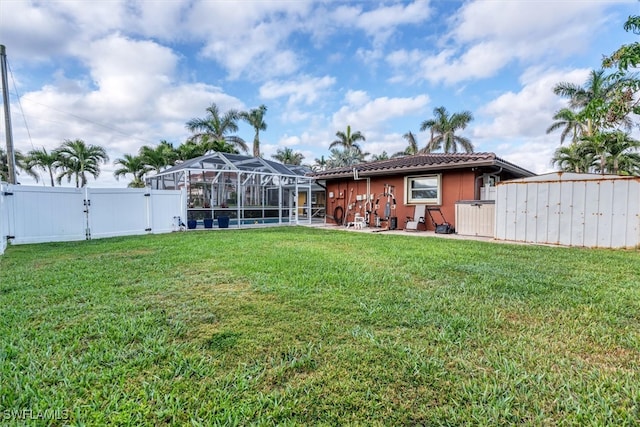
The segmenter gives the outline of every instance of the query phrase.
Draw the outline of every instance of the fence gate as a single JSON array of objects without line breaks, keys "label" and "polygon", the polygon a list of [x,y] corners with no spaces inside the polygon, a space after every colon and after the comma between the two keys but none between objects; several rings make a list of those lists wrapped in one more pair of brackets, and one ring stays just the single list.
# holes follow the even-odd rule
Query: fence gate
[{"label": "fence gate", "polygon": [[86,193],[88,233],[90,238],[99,238],[119,236],[144,234],[151,231],[149,216],[149,202],[150,194],[148,189],[129,189],[125,192],[119,189],[87,188]]},{"label": "fence gate", "polygon": [[4,201],[7,211],[8,234],[13,244],[21,244],[64,241],[83,240],[87,238],[85,224],[85,215],[83,211],[84,190],[74,188],[58,188],[16,185],[7,185],[4,194]]}]

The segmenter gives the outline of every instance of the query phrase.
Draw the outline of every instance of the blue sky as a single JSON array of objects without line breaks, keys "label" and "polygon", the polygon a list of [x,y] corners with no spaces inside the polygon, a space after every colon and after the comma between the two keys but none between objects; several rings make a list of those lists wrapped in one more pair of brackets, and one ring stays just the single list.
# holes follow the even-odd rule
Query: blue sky
[{"label": "blue sky", "polygon": [[[266,159],[285,146],[304,153],[306,164],[321,156],[327,157],[336,132],[349,126],[365,134],[364,150],[374,154],[402,151],[407,143],[401,136],[409,130],[417,134],[420,146],[427,144],[427,132],[419,132],[420,122],[433,117],[433,109],[444,105],[450,113],[469,109],[476,119],[460,134],[469,138],[479,152],[494,152],[499,156],[540,174],[553,170],[549,160],[559,144],[559,134],[545,135],[554,113],[566,104],[551,91],[558,82],[584,83],[590,70],[599,68],[602,56],[638,38],[621,28],[629,15],[640,14],[640,3],[634,0],[558,0],[394,1],[138,0],[0,1],[0,43],[6,46],[11,73],[9,84],[15,148],[25,152],[35,147],[55,148],[65,139],[80,139],[106,147],[111,160],[93,186],[127,186],[127,179],[114,180],[112,160],[164,139],[178,145],[190,135],[184,126],[188,119],[205,116],[205,108],[214,102],[223,110],[252,108],[266,104],[268,129],[261,134],[261,149]],[[241,122],[238,134],[251,143],[254,130]],[[22,174],[21,183],[34,183]]]}]

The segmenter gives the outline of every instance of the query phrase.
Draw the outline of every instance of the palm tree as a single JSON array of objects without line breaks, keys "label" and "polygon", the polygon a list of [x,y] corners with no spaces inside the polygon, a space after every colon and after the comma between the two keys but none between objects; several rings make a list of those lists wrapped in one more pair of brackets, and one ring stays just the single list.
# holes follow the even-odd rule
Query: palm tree
[{"label": "palm tree", "polygon": [[[38,174],[33,171],[31,166],[27,163],[27,159],[19,150],[14,150],[15,166],[16,167],[15,174],[18,175],[20,170],[22,170],[32,177],[38,182],[39,178]],[[0,147],[0,181],[8,181],[9,175],[9,163],[7,153],[4,149]]]},{"label": "palm tree", "polygon": [[[25,158],[25,161],[28,169],[39,168],[48,173],[50,178],[50,183],[53,188],[55,186],[54,173],[57,169],[59,165],[59,153],[55,150],[48,152],[44,147],[41,149],[35,149],[28,152]],[[38,181],[37,177],[35,181]]]},{"label": "palm tree", "polygon": [[614,174],[635,175],[640,171],[640,141],[634,139],[627,133],[620,131],[617,131],[606,134],[607,157],[605,161],[606,170],[610,173]]},{"label": "palm tree", "polygon": [[323,154],[320,158],[316,158],[313,165],[311,166],[312,170],[317,171],[322,171],[326,170],[328,161],[325,158]]},{"label": "palm tree", "polygon": [[272,155],[272,158],[284,164],[293,165],[301,165],[302,161],[305,157],[299,152],[294,152],[291,148],[287,147],[283,149],[278,149],[275,155]]},{"label": "palm tree", "polygon": [[[617,74],[605,74],[605,70],[592,70],[583,86],[565,82],[559,83],[552,89],[555,94],[569,99],[569,107],[577,113],[576,117],[586,125],[586,136],[592,136],[605,127],[612,127],[620,125],[629,130],[633,124],[626,114],[621,115],[615,110],[620,108],[621,95],[625,94],[620,91],[626,86],[638,83],[634,77],[624,77]],[[632,100],[623,100],[625,105],[632,102]]]},{"label": "palm tree", "polygon": [[254,128],[255,132],[253,143],[253,157],[260,157],[260,148],[259,131],[267,131],[267,125],[264,119],[264,115],[266,114],[267,108],[265,105],[260,105],[258,108],[249,110],[248,112],[243,112],[239,113],[239,117],[245,121],[249,124]]},{"label": "palm tree", "polygon": [[151,147],[146,145],[141,147],[139,151],[139,156],[146,168],[146,172],[154,171],[158,173],[164,169],[173,165],[178,158],[178,155],[172,144],[164,140],[162,140],[157,146]]},{"label": "palm tree", "polygon": [[552,118],[557,121],[547,128],[546,133],[549,134],[561,128],[563,128],[560,138],[561,145],[570,134],[572,138],[572,142],[577,142],[581,136],[586,136],[588,132],[587,126],[575,112],[568,108],[563,108],[557,112]]},{"label": "palm tree", "polygon": [[335,168],[354,165],[359,164],[364,162],[364,157],[363,153],[359,152],[353,148],[344,150],[332,149],[330,152],[330,156],[327,162],[327,168]]},{"label": "palm tree", "polygon": [[387,152],[385,151],[384,151],[380,154],[375,154],[371,155],[371,161],[376,161],[387,160],[390,158]]},{"label": "palm tree", "polygon": [[465,129],[469,122],[473,120],[472,112],[464,111],[459,113],[455,113],[450,116],[444,106],[433,109],[435,118],[423,121],[419,130],[423,131],[430,129],[431,133],[431,137],[427,146],[420,151],[423,153],[429,153],[444,148],[444,153],[458,153],[458,143],[467,153],[471,153],[475,150],[469,139],[455,134],[456,131]]},{"label": "palm tree", "polygon": [[123,158],[119,158],[114,161],[114,165],[119,165],[120,167],[114,171],[114,175],[118,181],[121,176],[129,174],[133,174],[133,180],[128,185],[128,187],[135,188],[141,188],[145,187],[144,176],[149,170],[148,166],[144,162],[141,156],[133,156],[129,154],[125,154]]},{"label": "palm tree", "polygon": [[336,132],[337,139],[332,142],[329,147],[331,149],[335,147],[342,147],[346,151],[354,150],[357,154],[362,154],[361,147],[356,143],[359,141],[366,141],[365,136],[359,131],[352,133],[350,125],[348,125],[345,133],[341,131]]},{"label": "palm tree", "polygon": [[8,181],[9,169],[7,154],[5,150],[1,147],[0,148],[0,181]]},{"label": "palm tree", "polygon": [[580,143],[576,142],[573,142],[567,146],[562,146],[556,149],[552,158],[552,165],[557,165],[561,171],[580,173],[587,173],[593,165],[594,159],[592,155],[588,153]]},{"label": "palm tree", "polygon": [[407,140],[408,144],[404,151],[394,153],[391,157],[393,158],[398,157],[408,156],[415,155],[420,151],[417,142],[415,135],[410,131],[403,135],[403,139]]},{"label": "palm tree", "polygon": [[59,155],[59,159],[56,165],[63,171],[56,177],[59,185],[63,177],[67,176],[67,182],[71,181],[73,175],[75,178],[76,187],[84,187],[87,182],[87,173],[93,175],[96,179],[100,173],[100,164],[108,161],[108,156],[104,147],[93,145],[87,145],[83,140],[78,139],[74,140],[65,140],[61,146],[56,150]]},{"label": "palm tree", "polygon": [[235,148],[238,148],[245,152],[249,150],[243,139],[235,135],[228,135],[238,131],[238,127],[237,122],[239,118],[239,113],[235,110],[230,110],[223,114],[221,114],[216,104],[212,103],[206,110],[208,114],[205,118],[196,118],[189,120],[186,124],[186,128],[194,134],[189,139],[189,141],[200,142],[205,141],[219,144],[223,142],[230,144]]},{"label": "palm tree", "polygon": [[187,141],[178,146],[176,150],[177,160],[187,160],[205,155],[207,153],[208,149],[207,145],[194,142],[195,141]]}]

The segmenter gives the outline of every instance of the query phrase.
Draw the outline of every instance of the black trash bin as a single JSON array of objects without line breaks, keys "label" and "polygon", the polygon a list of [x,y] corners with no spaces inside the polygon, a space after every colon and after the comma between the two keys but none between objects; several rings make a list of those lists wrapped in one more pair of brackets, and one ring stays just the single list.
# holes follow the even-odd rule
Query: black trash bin
[{"label": "black trash bin", "polygon": [[228,228],[229,226],[229,217],[225,216],[220,216],[222,217],[218,217],[218,224],[219,228]]},{"label": "black trash bin", "polygon": [[398,217],[390,217],[389,224],[389,229],[392,230],[396,230],[398,225],[397,218]]}]

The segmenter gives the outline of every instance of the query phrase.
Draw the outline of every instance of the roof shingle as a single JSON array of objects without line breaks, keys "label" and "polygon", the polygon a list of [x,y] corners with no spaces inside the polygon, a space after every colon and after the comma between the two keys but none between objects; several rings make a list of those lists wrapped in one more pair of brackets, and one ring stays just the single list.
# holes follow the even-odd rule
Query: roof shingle
[{"label": "roof shingle", "polygon": [[311,176],[317,179],[326,179],[346,177],[353,175],[354,171],[360,176],[400,173],[406,171],[413,171],[443,169],[455,169],[476,166],[499,166],[509,170],[519,176],[532,176],[536,174],[498,157],[493,153],[482,152],[484,153],[457,153],[453,154],[443,153],[435,153],[407,156],[373,162],[359,164],[351,166],[338,168],[312,173]]}]

